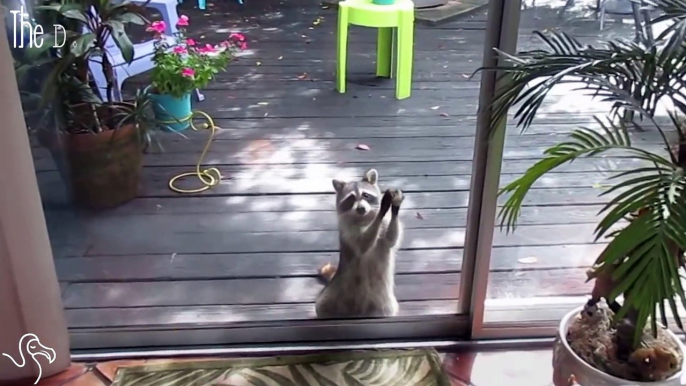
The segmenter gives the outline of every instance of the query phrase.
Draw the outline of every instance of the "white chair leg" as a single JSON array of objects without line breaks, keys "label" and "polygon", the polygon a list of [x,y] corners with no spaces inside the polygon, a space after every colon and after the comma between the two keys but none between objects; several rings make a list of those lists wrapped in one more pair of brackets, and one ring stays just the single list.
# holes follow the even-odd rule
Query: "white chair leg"
[{"label": "white chair leg", "polygon": [[600,0],[599,5],[600,31],[604,30],[604,26],[606,13],[605,5],[605,0]]},{"label": "white chair leg", "polygon": [[172,36],[174,33],[178,32],[177,26],[179,19],[176,7],[174,4],[164,3],[154,3],[150,2],[146,6],[156,9],[161,15],[166,24],[165,34]]},{"label": "white chair leg", "polygon": [[195,91],[197,99],[200,102],[204,101],[205,97],[200,91],[201,90],[197,89]]}]

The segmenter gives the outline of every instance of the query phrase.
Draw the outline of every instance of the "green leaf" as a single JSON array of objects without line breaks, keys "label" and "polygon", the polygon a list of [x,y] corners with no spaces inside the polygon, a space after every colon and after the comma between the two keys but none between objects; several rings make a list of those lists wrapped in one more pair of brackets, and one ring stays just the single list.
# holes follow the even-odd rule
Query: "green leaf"
[{"label": "green leaf", "polygon": [[342,373],[343,378],[345,382],[345,386],[364,386],[368,384],[366,384],[361,382],[356,379],[348,373],[344,371]]},{"label": "green leaf", "polygon": [[294,365],[289,365],[288,368],[294,381],[298,386],[302,385],[306,385],[305,386],[309,384],[307,380],[298,369],[298,366]]},{"label": "green leaf", "polygon": [[132,43],[125,30],[125,26],[122,22],[115,20],[108,20],[105,24],[110,28],[108,28],[116,44],[121,51],[124,59],[127,64],[129,64],[133,61],[134,57],[134,47]]},{"label": "green leaf", "polygon": [[72,42],[71,52],[74,56],[79,57],[86,56],[91,50],[94,46],[94,44],[96,37],[93,33],[89,32],[80,36]]},{"label": "green leaf", "polygon": [[278,373],[262,368],[254,368],[253,371],[269,379],[275,383],[273,384],[277,384],[281,386],[298,386],[286,377]]},{"label": "green leaf", "polygon": [[318,372],[314,369],[313,365],[309,364],[302,364],[301,367],[311,374],[311,376],[317,381],[320,386],[337,386],[336,383],[330,380],[323,375]]},{"label": "green leaf", "polygon": [[63,16],[79,21],[85,24],[89,23],[86,17],[81,10],[71,8],[73,9],[65,9],[61,12]]}]

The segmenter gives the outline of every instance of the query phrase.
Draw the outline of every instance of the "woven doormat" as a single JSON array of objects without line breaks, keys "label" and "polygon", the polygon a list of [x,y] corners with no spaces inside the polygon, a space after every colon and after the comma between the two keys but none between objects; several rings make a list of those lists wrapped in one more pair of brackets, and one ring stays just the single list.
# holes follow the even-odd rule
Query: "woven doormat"
[{"label": "woven doormat", "polygon": [[287,356],[264,358],[243,358],[188,362],[174,362],[162,364],[121,368],[117,372],[113,386],[185,386],[216,385],[247,386],[326,386],[353,385],[451,386],[448,378],[442,371],[438,354],[435,350],[385,350],[375,351],[336,352],[298,356]]}]

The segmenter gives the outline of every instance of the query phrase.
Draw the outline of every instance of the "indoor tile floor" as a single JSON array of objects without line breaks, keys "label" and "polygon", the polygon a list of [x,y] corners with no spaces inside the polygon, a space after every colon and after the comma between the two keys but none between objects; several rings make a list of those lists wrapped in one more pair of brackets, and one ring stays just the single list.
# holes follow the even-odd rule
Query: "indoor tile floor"
[{"label": "indoor tile floor", "polygon": [[[504,385],[513,386],[552,386],[551,350],[508,351],[462,352],[443,354],[443,368],[451,378],[453,386],[500,386]],[[178,359],[130,360],[124,360],[96,363],[75,363],[69,370],[41,381],[39,386],[100,386],[111,385],[117,370],[122,367],[145,364],[162,363],[173,361],[178,362]],[[29,381],[17,385],[29,385],[34,383]],[[209,358],[193,358],[192,361],[204,360]]]}]

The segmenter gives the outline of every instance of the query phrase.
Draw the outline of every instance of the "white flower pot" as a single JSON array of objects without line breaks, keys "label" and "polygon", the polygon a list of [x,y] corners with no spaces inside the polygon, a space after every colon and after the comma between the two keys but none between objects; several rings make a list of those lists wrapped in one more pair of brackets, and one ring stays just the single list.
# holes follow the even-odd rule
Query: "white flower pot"
[{"label": "white flower pot", "polygon": [[[591,366],[574,353],[568,343],[566,337],[569,326],[575,317],[582,311],[583,307],[579,307],[566,315],[562,320],[559,326],[553,349],[553,367],[554,373],[553,377],[555,386],[568,386],[568,379],[573,374],[576,378],[577,382],[582,386],[638,386],[642,385],[659,386],[681,386],[684,364],[682,364],[682,370],[667,380],[656,382],[634,382],[621,379],[607,374]],[[684,346],[678,338],[670,331],[666,331],[677,343],[682,353],[684,353]]]}]

